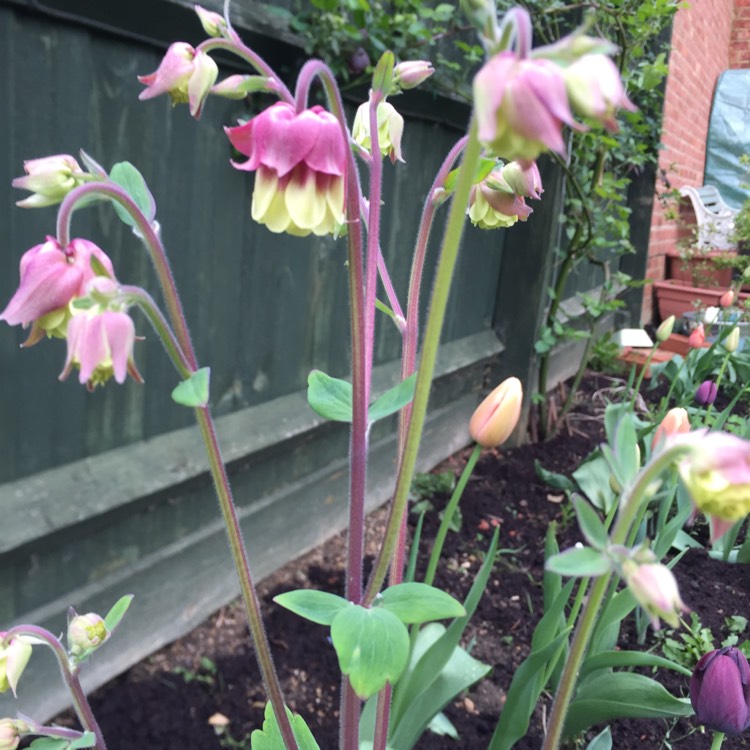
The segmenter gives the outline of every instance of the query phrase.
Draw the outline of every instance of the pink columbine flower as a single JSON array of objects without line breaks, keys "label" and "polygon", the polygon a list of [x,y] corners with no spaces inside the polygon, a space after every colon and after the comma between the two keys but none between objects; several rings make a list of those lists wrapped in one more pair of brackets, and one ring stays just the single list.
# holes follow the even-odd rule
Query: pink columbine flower
[{"label": "pink columbine flower", "polygon": [[8,304],[0,315],[9,325],[22,325],[24,328],[33,323],[32,331],[24,345],[29,346],[39,341],[45,334],[63,337],[70,316],[69,303],[74,299],[84,295],[88,282],[97,275],[92,265],[92,258],[110,275],[115,276],[111,260],[97,245],[84,239],[73,239],[64,250],[55,238],[48,236],[46,242],[30,249],[22,257],[20,263],[20,285]]},{"label": "pink columbine flower", "polygon": [[344,193],[347,147],[339,124],[335,117],[318,105],[299,113],[288,103],[278,102],[243,125],[225,129],[233,147],[250,158],[244,163],[231,163],[238,169],[256,172],[251,211],[254,220],[265,225],[274,233],[287,232],[297,236],[333,234],[344,222]]},{"label": "pink columbine flower", "polygon": [[218,76],[218,67],[209,55],[195,49],[187,43],[178,42],[171,45],[157,70],[151,74],[137,77],[147,88],[138,95],[141,100],[150,99],[165,93],[169,94],[175,104],[188,102],[191,115],[197,119],[199,118],[205,101]]},{"label": "pink columbine flower", "polygon": [[132,355],[135,338],[135,330],[133,322],[127,313],[113,310],[100,311],[97,307],[74,314],[68,325],[67,338],[67,356],[64,369],[60,376],[61,381],[67,378],[74,366],[79,368],[79,382],[86,385],[89,390],[93,390],[95,386],[103,384],[113,376],[118,383],[123,384],[128,373],[138,382],[143,381],[135,366]]},{"label": "pink columbine flower", "polygon": [[613,61],[606,54],[585,54],[563,70],[563,74],[570,102],[574,110],[577,114],[599,120],[609,131],[616,131],[618,127],[614,115],[616,110],[620,108],[635,112],[638,108],[629,100],[623,87],[619,71]]},{"label": "pink columbine flower", "polygon": [[677,627],[679,623],[679,613],[688,610],[681,599],[676,581],[673,574],[665,565],[658,563],[651,563],[639,564],[631,559],[623,563],[623,576],[628,587],[633,596],[649,615],[652,626],[655,630],[659,629],[660,617],[673,627]]},{"label": "pink columbine flower", "polygon": [[45,207],[60,203],[67,194],[76,187],[85,182],[89,175],[83,171],[74,157],[67,154],[62,154],[24,161],[24,170],[27,175],[12,179],[11,185],[15,188],[29,191],[33,194],[15,204],[20,207],[29,208]]},{"label": "pink columbine flower", "polygon": [[[518,220],[525,221],[533,211],[525,202],[524,195],[539,195],[541,190],[541,181],[537,182],[538,172],[534,164],[519,173],[517,163],[512,162],[491,172],[486,178],[472,188],[469,202],[468,215],[474,225],[484,229],[506,228],[515,224]],[[517,192],[506,179],[506,173],[510,177],[511,183],[522,192]]]},{"label": "pink columbine flower", "polygon": [[540,173],[537,164],[533,162],[529,164],[512,161],[503,166],[501,172],[502,178],[512,191],[517,195],[539,200],[543,191],[542,183]]},{"label": "pink columbine flower", "polygon": [[493,56],[481,69],[474,79],[473,90],[480,140],[502,159],[532,161],[548,149],[563,154],[566,146],[561,132],[564,124],[580,129],[571,112],[561,67],[551,61],[542,59],[518,59],[514,53],[505,51]]},{"label": "pink columbine flower", "polygon": [[705,514],[709,519],[712,543],[721,538],[734,523],[750,513],[750,442],[731,434],[717,431],[697,430],[686,434],[673,436],[668,443],[687,445],[693,450],[679,464],[680,475],[697,509]]}]

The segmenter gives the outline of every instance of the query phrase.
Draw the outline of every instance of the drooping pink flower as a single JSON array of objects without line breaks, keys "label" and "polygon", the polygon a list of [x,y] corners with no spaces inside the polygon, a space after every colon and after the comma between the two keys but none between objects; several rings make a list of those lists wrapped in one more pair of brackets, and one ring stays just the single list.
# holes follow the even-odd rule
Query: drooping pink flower
[{"label": "drooping pink flower", "polygon": [[480,140],[497,155],[506,160],[534,161],[542,152],[549,150],[564,154],[565,144],[562,135],[563,124],[580,129],[571,112],[561,67],[551,61],[542,59],[518,59],[514,53],[505,50],[493,56],[476,75],[473,86],[475,107]]},{"label": "drooping pink flower", "polygon": [[468,215],[474,225],[484,229],[506,228],[515,224],[518,220],[525,221],[533,210],[525,202],[524,197],[540,197],[542,189],[538,170],[533,162],[525,167],[516,162],[512,162],[494,170],[480,182],[472,187],[469,203]]},{"label": "drooping pink flower", "polygon": [[543,191],[542,183],[540,173],[537,164],[533,162],[529,164],[512,161],[503,166],[501,173],[503,179],[514,193],[520,196],[536,199],[540,199]]},{"label": "drooping pink flower", "polygon": [[91,390],[97,385],[103,384],[113,376],[118,383],[123,384],[128,373],[138,382],[143,381],[135,366],[132,355],[135,338],[135,328],[132,320],[127,313],[118,311],[93,309],[76,313],[69,321],[67,335],[67,356],[64,369],[60,376],[61,381],[67,378],[74,366],[79,368],[79,382]]},{"label": "drooping pink flower", "polygon": [[577,114],[599,120],[609,131],[616,131],[618,127],[614,116],[617,109],[621,108],[630,111],[636,111],[637,107],[627,97],[621,80],[620,73],[613,61],[606,54],[585,54],[563,69],[563,73],[570,103]]},{"label": "drooping pink flower", "polygon": [[257,171],[252,200],[252,217],[273,232],[286,232],[298,236],[331,234],[344,223],[344,193],[347,146],[337,119],[318,105],[298,113],[291,104],[279,101],[251,120],[237,127],[225,129],[233,147],[249,157],[245,163],[232,163],[238,170]]},{"label": "drooping pink flower", "polygon": [[97,274],[92,265],[92,258],[110,275],[115,276],[111,260],[99,247],[85,239],[73,239],[64,250],[55,238],[47,236],[47,241],[28,250],[20,260],[20,285],[0,316],[0,320],[4,320],[10,325],[21,325],[25,328],[30,324],[34,324],[26,345],[33,345],[45,335],[65,336],[65,327],[70,315],[68,307],[72,300],[85,294],[86,286]]},{"label": "drooping pink flower", "polygon": [[170,95],[174,104],[188,102],[191,115],[197,119],[199,118],[205,101],[218,76],[218,67],[209,55],[201,51],[197,51],[188,43],[178,42],[171,45],[155,73],[137,77],[147,88],[139,94],[139,100],[147,100],[166,93]]},{"label": "drooping pink flower", "polygon": [[681,599],[676,581],[671,571],[664,565],[656,562],[641,564],[631,560],[623,564],[623,577],[632,595],[645,610],[650,618],[652,626],[655,630],[659,628],[661,618],[673,627],[677,627],[679,623],[679,613],[688,610]]},{"label": "drooping pink flower", "polygon": [[11,689],[15,696],[19,680],[28,662],[32,652],[32,646],[20,638],[13,638],[6,644],[2,646],[7,631],[0,631],[0,693]]},{"label": "drooping pink flower", "polygon": [[[403,162],[401,151],[401,141],[404,125],[404,119],[389,102],[380,102],[377,109],[378,137],[379,148],[381,155],[389,157],[392,163],[399,161]],[[370,102],[368,101],[360,105],[356,113],[352,126],[352,137],[354,141],[368,151],[372,151],[370,127]]]}]

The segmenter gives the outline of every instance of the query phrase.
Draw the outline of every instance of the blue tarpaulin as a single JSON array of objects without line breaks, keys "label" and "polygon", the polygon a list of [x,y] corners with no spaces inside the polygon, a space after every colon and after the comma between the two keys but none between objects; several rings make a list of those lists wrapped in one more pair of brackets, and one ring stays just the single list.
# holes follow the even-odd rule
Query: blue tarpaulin
[{"label": "blue tarpaulin", "polygon": [[708,133],[704,183],[716,186],[725,202],[735,208],[740,208],[743,202],[750,197],[750,171],[740,163],[740,157],[744,154],[750,154],[750,69],[726,70],[718,79],[714,95]]}]

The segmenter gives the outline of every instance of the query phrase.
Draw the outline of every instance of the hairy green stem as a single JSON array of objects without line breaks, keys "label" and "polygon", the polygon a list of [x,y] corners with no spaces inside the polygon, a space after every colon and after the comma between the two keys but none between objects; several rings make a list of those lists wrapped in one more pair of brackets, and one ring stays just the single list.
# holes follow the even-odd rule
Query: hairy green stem
[{"label": "hairy green stem", "polygon": [[[580,618],[560,680],[553,704],[542,750],[558,750],[561,742],[568,708],[573,695],[582,663],[593,631],[596,624],[599,611],[613,573],[611,572],[595,579],[591,588]],[[646,497],[649,485],[676,461],[691,449],[687,446],[675,445],[655,455],[636,477],[632,486],[622,495],[620,503],[620,513],[613,529],[610,541],[612,545],[622,545],[626,541],[638,512]]]}]

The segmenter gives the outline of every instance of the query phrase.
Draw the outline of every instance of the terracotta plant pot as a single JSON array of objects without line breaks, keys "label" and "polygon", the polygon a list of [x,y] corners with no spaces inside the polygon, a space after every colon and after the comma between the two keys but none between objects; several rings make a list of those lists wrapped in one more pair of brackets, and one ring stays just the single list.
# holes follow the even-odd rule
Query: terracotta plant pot
[{"label": "terracotta plant pot", "polygon": [[[719,306],[719,300],[729,287],[715,288],[709,288],[689,286],[673,279],[662,281],[656,281],[653,286],[655,290],[659,315],[662,321],[672,314],[679,318],[687,312],[710,306]],[[750,295],[744,293],[740,295],[740,301],[747,299]]]},{"label": "terracotta plant pot", "polygon": [[679,281],[689,286],[709,288],[720,287],[727,288],[731,285],[733,267],[717,267],[715,260],[736,257],[737,253],[733,251],[712,251],[685,255],[675,249],[666,252],[666,272],[667,278]]}]

